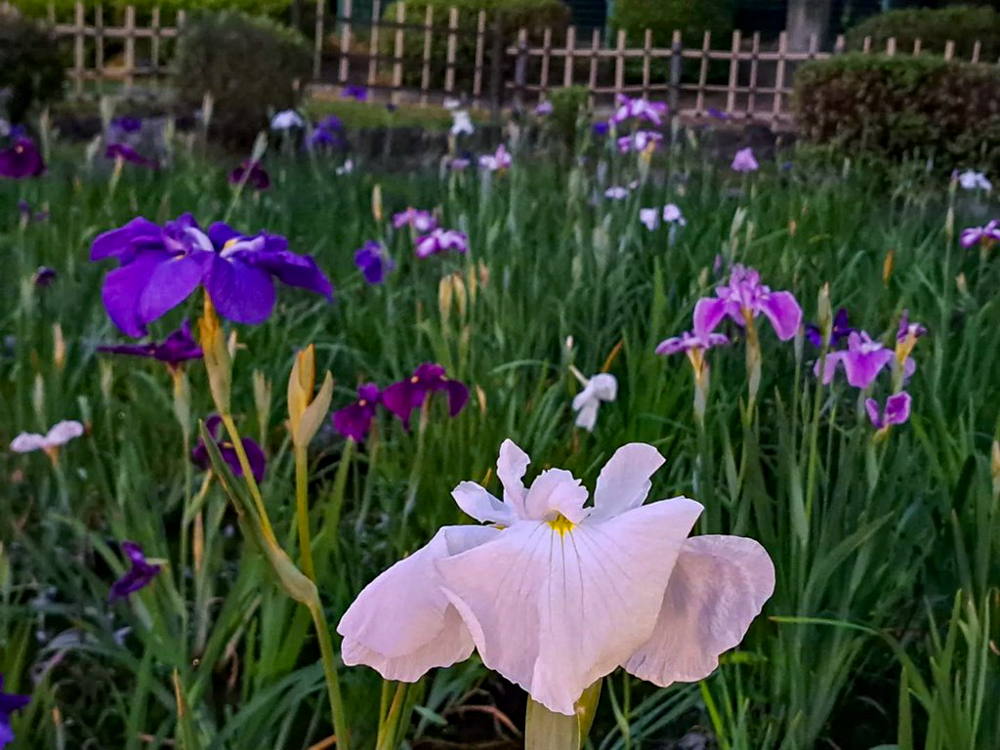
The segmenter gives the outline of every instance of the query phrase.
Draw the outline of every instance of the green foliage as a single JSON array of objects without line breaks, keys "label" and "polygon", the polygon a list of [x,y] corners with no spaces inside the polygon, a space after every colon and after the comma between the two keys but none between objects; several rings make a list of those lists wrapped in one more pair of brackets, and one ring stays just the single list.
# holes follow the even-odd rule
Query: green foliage
[{"label": "green foliage", "polygon": [[866,153],[898,160],[910,156],[934,159],[941,168],[977,165],[992,170],[1000,169],[1000,71],[992,66],[945,61],[941,58],[850,54],[807,64],[798,71],[795,79],[797,120],[802,136],[813,142],[832,145],[849,153]]},{"label": "green foliage", "polygon": [[653,45],[664,46],[670,44],[674,30],[681,30],[684,40],[689,44],[700,41],[705,30],[711,31],[716,42],[732,31],[734,19],[734,9],[732,0],[701,0],[694,2],[687,0],[616,0],[611,20],[612,27],[626,31],[633,45],[640,42],[647,27],[653,31]]},{"label": "green foliage", "polygon": [[549,95],[554,109],[546,121],[547,128],[555,138],[556,142],[563,144],[571,153],[575,146],[581,116],[587,112],[589,93],[589,89],[583,85],[553,89]]},{"label": "green foliage", "polygon": [[[13,122],[21,122],[33,106],[46,104],[59,98],[63,92],[66,64],[54,37],[42,26],[32,21],[0,9],[0,90],[10,89],[9,98],[6,103],[6,114]],[[4,109],[4,102],[0,97],[0,115]]]},{"label": "green foliage", "polygon": [[307,78],[310,73],[311,53],[305,39],[296,32],[272,21],[235,12],[200,14],[185,26],[178,43],[174,81],[180,103],[192,108],[200,105],[206,93],[211,93],[215,103],[212,127],[226,141],[247,143],[266,125],[270,113],[294,106],[297,100],[297,83]]},{"label": "green foliage", "polygon": [[[108,11],[123,9],[129,5],[135,6],[138,15],[147,14],[158,6],[162,11],[172,12],[179,10],[195,11],[199,10],[210,11],[240,11],[256,15],[275,15],[286,11],[291,0],[98,0],[85,0],[84,5],[89,11],[100,4]],[[54,5],[58,17],[70,17],[74,12],[76,0],[56,0],[52,3],[48,0],[14,0],[13,5],[29,16],[44,17],[50,4]]]},{"label": "green foliage", "polygon": [[920,38],[922,50],[928,52],[943,53],[948,40],[954,41],[956,55],[967,58],[971,55],[975,42],[980,41],[982,45],[982,59],[995,60],[1000,52],[1000,14],[994,8],[987,6],[956,5],[938,9],[920,8],[894,10],[873,16],[848,30],[846,37],[848,49],[861,50],[865,37],[871,37],[874,49],[879,50],[884,49],[888,38],[895,38],[898,48],[905,51],[912,49],[915,40]]}]

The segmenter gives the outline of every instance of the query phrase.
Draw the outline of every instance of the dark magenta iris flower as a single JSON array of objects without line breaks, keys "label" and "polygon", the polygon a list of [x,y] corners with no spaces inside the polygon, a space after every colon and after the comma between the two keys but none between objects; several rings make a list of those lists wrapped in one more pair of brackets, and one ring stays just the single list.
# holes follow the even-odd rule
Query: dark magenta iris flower
[{"label": "dark magenta iris flower", "polygon": [[120,578],[112,584],[109,598],[111,602],[126,598],[150,584],[161,570],[161,566],[152,564],[148,562],[140,545],[129,541],[122,541],[119,546],[131,563],[130,569]]},{"label": "dark magenta iris flower", "polygon": [[[846,308],[839,308],[834,317],[830,339],[830,346],[832,350],[835,347],[857,329],[850,326],[848,315]],[[822,348],[823,344],[823,335],[819,326],[815,324],[807,324],[805,327],[805,334],[812,345],[818,349]]]},{"label": "dark magenta iris flower", "polygon": [[22,710],[30,703],[30,696],[4,693],[4,677],[0,674],[0,750],[4,748],[15,739],[10,723],[11,718],[14,712]]},{"label": "dark magenta iris flower", "polygon": [[58,274],[53,268],[45,266],[40,266],[35,272],[32,277],[32,281],[35,286],[41,288],[46,288],[52,284],[56,279]]},{"label": "dark magenta iris flower", "polygon": [[185,362],[203,358],[202,349],[192,337],[189,321],[185,320],[179,329],[168,335],[162,343],[152,342],[147,344],[127,345],[110,345],[98,347],[98,351],[106,353],[140,357],[153,359],[162,362],[171,368],[176,368]]},{"label": "dark magenta iris flower", "polygon": [[762,314],[769,320],[780,340],[786,341],[794,337],[801,323],[801,308],[793,295],[786,291],[773,292],[768,286],[761,284],[759,273],[754,269],[737,264],[730,271],[729,285],[717,287],[715,298],[702,298],[696,305],[694,313],[694,333],[704,340],[727,316],[740,326]]},{"label": "dark magenta iris flower", "polygon": [[[235,477],[243,477],[243,471],[237,452],[233,444],[226,439],[222,439],[220,431],[222,420],[218,415],[212,414],[205,422],[206,429],[215,441],[221,455]],[[257,442],[248,438],[242,438],[242,444],[255,481],[259,484],[263,482],[266,472],[266,458],[263,451]],[[199,439],[198,443],[192,451],[191,460],[198,467],[203,470],[208,470],[211,464],[207,448],[203,440]]]},{"label": "dark magenta iris flower", "polygon": [[386,408],[402,421],[404,428],[409,429],[411,416],[414,410],[419,409],[430,395],[436,392],[445,392],[448,397],[450,416],[454,417],[463,409],[469,398],[469,390],[465,385],[447,377],[442,366],[432,363],[424,363],[419,366],[410,378],[396,383],[386,388],[382,395],[382,401]]},{"label": "dark magenta iris flower", "polygon": [[369,95],[369,91],[366,87],[354,84],[345,86],[342,90],[342,96],[345,98],[350,98],[356,101],[361,102],[367,101]]},{"label": "dark magenta iris flower", "polygon": [[358,400],[334,413],[332,419],[335,429],[343,436],[352,439],[356,442],[362,442],[370,431],[372,422],[377,412],[377,408],[382,401],[382,394],[378,386],[374,383],[367,383],[358,388]]},{"label": "dark magenta iris flower", "polygon": [[257,324],[269,318],[276,300],[274,278],[289,286],[300,287],[332,299],[332,285],[312,257],[291,252],[285,237],[262,232],[247,237],[224,223],[215,223],[205,232],[189,213],[161,227],[141,217],[97,237],[91,247],[90,261],[117,259],[120,267],[106,274],[101,296],[110,318],[127,335],[137,338],[146,334],[146,326],[186,300],[200,285],[204,287],[221,317],[238,323]]},{"label": "dark magenta iris flower", "polygon": [[271,185],[271,180],[269,174],[261,164],[257,161],[246,161],[234,169],[229,175],[228,179],[230,183],[236,185],[242,182],[248,187],[258,191],[267,190]]},{"label": "dark magenta iris flower", "polygon": [[110,160],[119,161],[150,169],[158,169],[159,165],[157,161],[153,159],[149,159],[143,156],[134,148],[126,143],[109,143],[105,151],[105,157]]},{"label": "dark magenta iris flower", "polygon": [[387,256],[385,248],[381,243],[373,241],[368,241],[355,253],[355,264],[362,272],[366,281],[370,285],[379,285],[383,283],[387,273],[394,269],[394,262]]},{"label": "dark magenta iris flower", "polygon": [[866,400],[865,405],[866,411],[873,426],[877,429],[884,429],[894,425],[904,424],[910,419],[912,399],[906,391],[902,391],[889,397],[883,409],[875,399],[870,398]]},{"label": "dark magenta iris flower", "polygon": [[12,145],[0,151],[0,177],[11,179],[23,179],[40,176],[46,171],[44,160],[34,141],[27,137],[19,136],[14,139]]}]

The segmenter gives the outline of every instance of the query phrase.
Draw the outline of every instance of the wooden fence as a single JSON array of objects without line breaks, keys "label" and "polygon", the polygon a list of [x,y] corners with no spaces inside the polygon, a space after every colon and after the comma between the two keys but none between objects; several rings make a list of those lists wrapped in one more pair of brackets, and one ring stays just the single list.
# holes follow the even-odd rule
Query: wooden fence
[{"label": "wooden fence", "polygon": [[[374,0],[371,17],[357,18],[352,12],[352,0],[341,0],[341,15],[327,14],[327,0],[317,0],[313,41],[313,88],[324,89],[363,86],[381,95],[368,99],[423,105],[446,98],[459,98],[476,107],[527,107],[547,98],[555,88],[579,85],[588,89],[592,106],[608,106],[621,94],[669,100],[672,113],[688,118],[715,117],[780,125],[789,123],[795,67],[805,61],[826,58],[844,51],[844,37],[838,37],[830,50],[821,49],[815,36],[804,51],[790,50],[784,31],[775,42],[764,44],[759,33],[747,36],[738,31],[722,41],[705,32],[699,45],[685,47],[680,31],[674,31],[670,46],[654,46],[650,29],[638,41],[619,31],[612,41],[596,30],[583,39],[576,29],[522,29],[510,35],[484,11],[461,11],[454,6],[442,14],[429,6],[416,19],[401,0],[385,8],[382,0]],[[184,13],[177,13],[171,26],[162,24],[159,9],[153,9],[147,26],[137,26],[135,9],[129,6],[115,16],[122,25],[110,25],[100,4],[89,11],[78,1],[72,21],[57,19],[50,5],[49,20],[57,35],[73,41],[73,66],[70,71],[77,93],[83,92],[85,81],[115,79],[130,89],[138,78],[157,78],[165,73],[163,42],[176,37],[184,22]],[[926,54],[919,39],[910,50],[899,49],[892,38],[879,50],[866,38],[862,53]],[[109,65],[105,47],[110,39],[117,45],[114,65]],[[981,43],[973,46],[970,61],[980,62]],[[948,41],[943,56],[955,58],[955,44]]]}]

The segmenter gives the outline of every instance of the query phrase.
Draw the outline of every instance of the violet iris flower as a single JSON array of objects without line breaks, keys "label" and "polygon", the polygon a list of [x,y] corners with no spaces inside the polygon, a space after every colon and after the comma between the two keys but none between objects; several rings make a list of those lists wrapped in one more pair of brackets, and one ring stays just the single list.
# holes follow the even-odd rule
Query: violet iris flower
[{"label": "violet iris flower", "polygon": [[8,694],[4,692],[4,677],[0,674],[0,750],[4,748],[15,739],[10,723],[12,714],[25,708],[30,702],[30,696],[14,694]]},{"label": "violet iris flower", "polygon": [[384,247],[381,243],[374,241],[368,241],[355,253],[355,264],[362,272],[366,281],[370,285],[378,285],[383,283],[386,274],[394,268],[394,263],[387,255]]},{"label": "violet iris flower", "polygon": [[928,333],[928,329],[921,324],[909,322],[908,315],[908,311],[904,310],[901,317],[897,332],[897,341],[901,342],[906,340],[911,334],[914,339],[923,337]]},{"label": "violet iris flower", "polygon": [[720,346],[728,345],[730,341],[728,337],[723,334],[711,333],[704,338],[694,333],[688,332],[682,332],[679,336],[666,339],[657,346],[655,351],[657,355],[668,356],[682,352],[686,353],[696,350],[703,351]]},{"label": "violet iris flower", "polygon": [[113,129],[120,133],[131,134],[139,131],[142,127],[142,120],[136,117],[124,115],[126,116],[120,116],[111,120],[110,125]]},{"label": "violet iris flower", "polygon": [[[830,348],[833,349],[839,344],[841,340],[845,339],[857,329],[850,326],[848,315],[846,308],[840,308],[836,313],[833,320],[830,339]],[[823,348],[823,335],[819,326],[815,324],[807,324],[805,327],[805,335],[813,346],[818,349]]]},{"label": "violet iris flower", "polygon": [[203,352],[201,348],[191,335],[189,320],[184,320],[180,328],[167,336],[162,343],[152,342],[147,344],[129,345],[113,345],[99,346],[98,351],[106,353],[140,357],[154,359],[163,363],[169,368],[175,369],[185,362],[203,358]]},{"label": "violet iris flower", "polygon": [[706,110],[706,114],[710,117],[721,121],[725,121],[729,119],[729,115],[725,112],[717,108],[713,107],[708,107]]},{"label": "violet iris flower", "polygon": [[260,162],[256,161],[245,161],[233,170],[228,176],[228,180],[232,185],[237,185],[242,182],[248,187],[254,190],[261,191],[270,188],[271,184],[270,176]]},{"label": "violet iris flower", "polygon": [[731,165],[732,170],[739,172],[753,172],[759,170],[759,165],[752,148],[748,147],[738,151],[735,155]]},{"label": "violet iris flower", "polygon": [[769,286],[761,284],[759,274],[756,270],[737,264],[730,271],[729,286],[721,286],[716,289],[717,298],[703,298],[697,302],[694,312],[694,333],[705,340],[727,315],[741,327],[762,313],[768,318],[779,339],[786,341],[794,337],[801,323],[802,314],[801,309],[793,294],[787,291],[772,292]]},{"label": "violet iris flower", "polygon": [[140,154],[136,149],[129,145],[124,143],[112,143],[107,145],[105,152],[105,157],[111,160],[126,162],[138,166],[157,170],[159,166],[155,159],[148,159]]},{"label": "violet iris flower", "polygon": [[47,288],[57,278],[58,274],[53,268],[45,266],[40,266],[35,272],[32,277],[32,282],[36,287],[43,288]]},{"label": "violet iris flower", "polygon": [[366,87],[358,85],[348,85],[343,88],[341,93],[344,98],[350,98],[360,102],[368,101],[369,91]]},{"label": "violet iris flower", "polygon": [[318,122],[309,134],[308,143],[309,148],[341,148],[346,145],[342,121],[334,115],[329,115]]},{"label": "violet iris flower", "polygon": [[595,136],[602,137],[607,135],[610,129],[610,125],[608,121],[601,120],[593,123],[592,126],[592,131]]},{"label": "violet iris flower", "polygon": [[652,102],[645,99],[632,99],[624,95],[619,95],[617,108],[612,118],[613,123],[620,124],[630,119],[639,119],[647,121],[656,126],[661,126],[668,109],[667,104],[660,102]]},{"label": "violet iris flower", "polygon": [[369,432],[378,407],[382,400],[382,394],[378,386],[374,383],[367,383],[358,388],[358,400],[334,413],[332,419],[335,428],[340,434],[357,442],[362,442]]},{"label": "violet iris flower", "polygon": [[0,177],[12,179],[23,179],[42,175],[47,170],[43,158],[34,141],[26,137],[16,137],[11,146],[0,151]]},{"label": "violet iris flower", "polygon": [[480,166],[489,171],[496,172],[507,170],[512,166],[512,156],[507,150],[504,144],[500,144],[497,148],[494,154],[490,154],[481,156],[479,162]]},{"label": "violet iris flower", "polygon": [[[849,385],[864,390],[872,384],[882,369],[890,365],[895,356],[892,350],[887,348],[881,343],[873,340],[867,332],[855,331],[848,335],[848,349],[829,353],[826,357],[822,383],[829,384],[832,380],[838,365],[843,364]],[[815,372],[819,373],[819,362],[816,363]]]},{"label": "violet iris flower", "polygon": [[626,154],[631,152],[642,153],[649,149],[655,149],[659,147],[663,140],[663,135],[654,131],[640,130],[630,135],[621,137],[617,141],[618,149],[621,154]]},{"label": "violet iris flower", "polygon": [[141,217],[97,237],[92,244],[90,257],[93,262],[115,257],[121,266],[106,275],[101,295],[110,318],[126,334],[135,337],[145,335],[147,325],[186,300],[202,283],[220,316],[238,323],[255,324],[265,321],[272,312],[276,298],[273,277],[289,286],[300,287],[332,299],[332,286],[311,256],[300,255],[289,251],[286,237],[261,232],[252,236],[244,236],[224,223],[215,223],[205,233],[189,213],[161,227]]},{"label": "violet iris flower", "polygon": [[1000,223],[996,220],[992,220],[984,226],[974,227],[968,227],[961,232],[960,241],[962,247],[968,248],[981,243],[989,245],[1000,241]]},{"label": "violet iris flower", "polygon": [[541,102],[535,107],[534,112],[536,116],[544,117],[554,113],[554,106],[551,100],[546,100]]},{"label": "violet iris flower", "polygon": [[[237,452],[233,444],[226,439],[220,439],[220,429],[222,425],[222,418],[213,413],[205,422],[206,429],[215,441],[221,455],[235,477],[243,477],[243,471]],[[257,442],[248,438],[242,438],[242,444],[254,478],[258,484],[262,483],[265,477],[266,469],[266,459],[263,451]],[[212,467],[207,447],[201,437],[191,454],[191,462],[204,471]]]},{"label": "violet iris flower", "polygon": [[148,563],[140,544],[128,541],[122,541],[119,546],[131,562],[131,568],[120,578],[111,585],[109,601],[126,598],[150,584],[155,577],[161,570],[161,566]]},{"label": "violet iris flower", "polygon": [[884,429],[893,425],[900,425],[905,423],[910,419],[912,398],[909,393],[903,391],[889,397],[883,410],[876,400],[871,398],[866,400],[865,405],[867,413],[872,424],[878,429]]},{"label": "violet iris flower", "polygon": [[404,211],[395,214],[393,218],[393,227],[399,229],[405,226],[410,226],[417,232],[422,234],[430,232],[438,226],[436,218],[431,212],[410,207]]},{"label": "violet iris flower", "polygon": [[415,245],[415,253],[418,258],[426,258],[450,250],[460,254],[466,254],[469,249],[468,235],[456,230],[437,228],[428,234],[417,238]]},{"label": "violet iris flower", "polygon": [[454,417],[460,412],[468,400],[469,394],[468,388],[464,384],[448,378],[443,367],[433,363],[424,363],[418,367],[410,378],[391,385],[382,394],[382,403],[401,420],[405,429],[409,430],[411,414],[423,405],[428,396],[436,392],[445,392],[448,396],[450,416]]}]

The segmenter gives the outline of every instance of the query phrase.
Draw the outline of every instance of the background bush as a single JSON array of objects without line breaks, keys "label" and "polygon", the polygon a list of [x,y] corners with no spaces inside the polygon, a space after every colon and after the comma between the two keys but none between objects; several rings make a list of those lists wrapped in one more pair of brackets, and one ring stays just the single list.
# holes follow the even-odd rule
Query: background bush
[{"label": "background bush", "polygon": [[311,73],[311,49],[300,34],[273,21],[236,12],[200,14],[185,26],[178,43],[175,82],[179,103],[190,108],[199,107],[206,93],[211,93],[215,101],[212,129],[225,140],[237,144],[249,142],[263,128],[272,112],[295,106],[297,98],[296,82],[307,79]]},{"label": "background bush", "polygon": [[846,35],[847,49],[856,50],[862,49],[865,37],[871,37],[874,49],[884,49],[888,39],[894,36],[900,49],[906,51],[911,50],[915,39],[920,38],[923,51],[943,53],[947,40],[955,41],[956,55],[968,59],[977,40],[982,43],[981,59],[995,60],[1000,53],[1000,14],[992,7],[959,5],[937,9],[906,9],[892,11],[873,16],[849,30]]},{"label": "background bush", "polygon": [[734,5],[732,0],[699,0],[695,2],[688,0],[616,0],[610,22],[615,30],[625,30],[632,44],[640,44],[647,27],[653,31],[653,44],[657,46],[667,46],[671,43],[672,33],[676,28],[682,31],[684,41],[689,45],[695,42],[700,44],[704,31],[710,30],[714,39],[714,46],[718,46],[719,40],[726,41],[726,36],[732,32],[734,17]]},{"label": "background bush", "polygon": [[6,108],[6,116],[13,122],[21,121],[33,105],[48,103],[60,97],[63,91],[66,63],[53,36],[42,26],[17,14],[0,11],[0,90],[9,89],[6,95],[0,93],[0,116]]},{"label": "background bush", "polygon": [[806,64],[796,73],[795,94],[798,126],[802,136],[811,141],[830,145],[850,153],[865,153],[897,159],[908,156],[935,159],[938,166],[950,168],[965,167],[1000,169],[1000,71],[993,66],[944,60],[940,58],[851,54]]},{"label": "background bush", "polygon": [[[291,0],[100,0],[106,12],[110,10],[121,9],[128,5],[134,5],[139,15],[147,14],[155,7],[160,7],[163,11],[190,10],[238,10],[257,15],[273,15],[281,13],[288,9]],[[46,16],[49,0],[13,0],[13,5],[28,15],[42,17]],[[76,0],[55,0],[54,4],[59,17],[73,16]],[[100,4],[98,0],[85,0],[84,4],[89,10]]]}]

